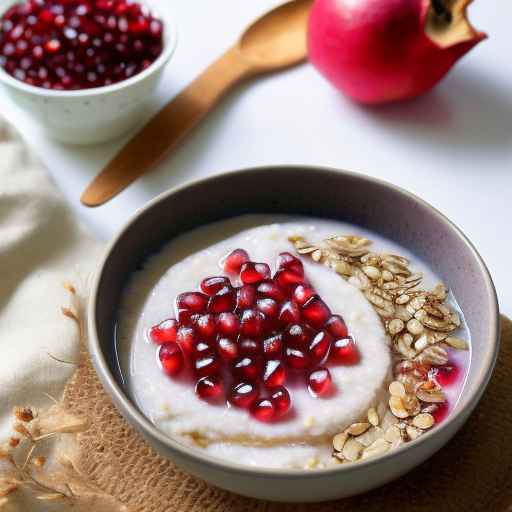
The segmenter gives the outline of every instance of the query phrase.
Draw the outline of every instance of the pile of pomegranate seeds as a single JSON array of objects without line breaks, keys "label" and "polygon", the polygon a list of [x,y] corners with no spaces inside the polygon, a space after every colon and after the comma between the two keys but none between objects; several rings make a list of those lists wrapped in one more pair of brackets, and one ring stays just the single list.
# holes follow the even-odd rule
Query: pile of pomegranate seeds
[{"label": "pile of pomegranate seeds", "polygon": [[8,9],[0,19],[0,65],[13,77],[30,85],[57,90],[74,90],[105,86],[130,78],[150,66],[163,51],[163,26],[161,21],[153,17],[145,7],[127,0],[27,0]]},{"label": "pile of pomegranate seeds", "polygon": [[171,377],[188,370],[194,377],[196,394],[208,402],[225,403],[226,399],[232,406],[248,410],[253,417],[264,422],[275,421],[285,416],[292,404],[290,394],[285,386],[291,374],[303,381],[313,396],[328,396],[332,386],[328,364],[353,365],[359,363],[359,352],[341,316],[332,314],[328,306],[306,280],[302,261],[288,253],[279,254],[277,270],[272,278],[269,265],[250,261],[249,256],[243,249],[236,249],[223,262],[225,272],[239,279],[240,286],[235,287],[227,276],[206,277],[200,284],[200,290],[183,293],[176,298],[176,319],[167,319],[149,330],[150,339],[159,346],[158,354],[162,370]]}]

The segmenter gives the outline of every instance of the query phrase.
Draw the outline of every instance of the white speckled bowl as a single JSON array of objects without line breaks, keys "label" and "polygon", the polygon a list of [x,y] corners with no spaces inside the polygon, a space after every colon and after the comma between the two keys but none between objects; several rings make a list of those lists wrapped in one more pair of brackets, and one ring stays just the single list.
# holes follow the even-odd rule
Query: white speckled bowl
[{"label": "white speckled bowl", "polygon": [[[28,85],[12,77],[0,67],[0,81],[6,88],[11,100],[29,112],[43,127],[46,134],[62,142],[83,145],[104,142],[118,137],[136,126],[141,120],[164,69],[174,52],[177,41],[177,32],[173,17],[168,14],[167,7],[163,13],[158,10],[158,2],[145,0],[141,3],[147,6],[161,18],[164,24],[164,48],[162,54],[149,68],[127,80],[108,86],[75,91],[56,91]],[[4,12],[20,0],[0,0],[0,13]]]}]

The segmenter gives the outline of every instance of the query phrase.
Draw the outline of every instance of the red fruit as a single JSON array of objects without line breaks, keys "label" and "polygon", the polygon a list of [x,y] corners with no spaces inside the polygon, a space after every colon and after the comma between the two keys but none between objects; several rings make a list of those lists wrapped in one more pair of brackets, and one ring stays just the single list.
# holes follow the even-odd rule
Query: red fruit
[{"label": "red fruit", "polygon": [[275,415],[275,407],[270,399],[263,398],[259,400],[250,408],[250,412],[253,417],[258,420],[262,422],[269,422],[273,420]]},{"label": "red fruit", "polygon": [[192,326],[193,323],[198,319],[200,315],[191,310],[187,309],[181,309],[177,310],[177,319],[180,326]]},{"label": "red fruit", "polygon": [[255,303],[256,299],[256,290],[254,286],[250,285],[244,285],[237,289],[237,296],[236,307],[239,311],[252,308]]},{"label": "red fruit", "polygon": [[162,368],[166,374],[170,376],[174,376],[178,374],[183,368],[184,364],[184,360],[182,352],[178,346],[174,343],[170,343],[161,345],[158,351],[158,357],[161,364]]},{"label": "red fruit", "polygon": [[453,384],[460,378],[461,374],[460,368],[456,364],[451,363],[441,366],[435,367],[432,372],[432,374],[436,381],[443,387],[449,386]]},{"label": "red fruit", "polygon": [[305,281],[304,277],[290,270],[284,269],[279,269],[274,275],[274,279],[281,287],[285,288],[289,288],[304,283]]},{"label": "red fruit", "polygon": [[238,351],[238,346],[233,340],[224,337],[220,337],[217,341],[217,352],[222,360],[226,362],[230,362],[234,360],[238,357],[239,349]]},{"label": "red fruit", "polygon": [[302,307],[302,314],[304,318],[308,324],[315,328],[320,328],[324,325],[331,315],[331,312],[329,308],[321,298],[317,294],[308,300]]},{"label": "red fruit", "polygon": [[233,368],[234,373],[241,379],[247,379],[251,381],[258,380],[261,375],[261,362],[255,357],[250,357],[246,356],[237,360],[234,365]]},{"label": "red fruit", "polygon": [[263,354],[266,359],[281,359],[283,352],[283,338],[282,334],[278,333],[266,338],[263,342]]},{"label": "red fruit", "polygon": [[270,278],[270,267],[265,263],[248,262],[243,264],[241,268],[240,275],[241,281],[245,284],[255,284],[267,279]]},{"label": "red fruit", "polygon": [[275,412],[275,417],[282,417],[287,413],[291,406],[291,399],[288,391],[285,387],[281,386],[272,390],[272,393],[270,397],[271,402],[274,406]]},{"label": "red fruit", "polygon": [[149,332],[149,336],[152,341],[157,344],[160,344],[172,342],[176,342],[176,337],[177,333],[178,323],[175,319],[167,319],[156,325],[150,328]]},{"label": "red fruit", "polygon": [[299,306],[295,302],[291,301],[287,301],[281,305],[281,308],[279,312],[279,317],[278,315],[279,320],[282,325],[296,324],[300,321],[301,315]]},{"label": "red fruit", "polygon": [[220,313],[217,319],[217,329],[220,334],[229,337],[233,337],[233,338],[237,336],[240,328],[240,321],[237,315],[231,312],[224,312]]},{"label": "red fruit", "polygon": [[283,385],[286,379],[286,371],[281,361],[277,360],[267,360],[263,372],[263,383],[267,388],[271,388]]},{"label": "red fruit", "polygon": [[282,252],[284,253],[280,253],[278,260],[278,269],[284,269],[289,270],[303,277],[304,277],[304,268],[302,262],[298,258],[287,252]]},{"label": "red fruit", "polygon": [[302,370],[309,367],[311,363],[310,359],[307,353],[303,350],[298,348],[290,347],[286,347],[285,352],[285,356],[287,364],[292,368],[296,370]]},{"label": "red fruit", "polygon": [[233,288],[229,286],[226,286],[221,289],[213,296],[210,299],[208,305],[208,311],[214,313],[230,312],[234,310],[236,305],[235,300],[235,292]]},{"label": "red fruit", "polygon": [[324,331],[321,331],[316,334],[308,348],[309,353],[312,359],[317,364],[322,363],[326,358],[329,352],[333,338],[330,334]]},{"label": "red fruit", "polygon": [[216,402],[221,400],[224,395],[224,387],[222,379],[218,376],[207,376],[199,379],[196,384],[195,389],[196,394],[203,400]]},{"label": "red fruit", "polygon": [[193,354],[195,344],[198,342],[194,329],[190,327],[180,327],[177,332],[176,338],[176,342],[183,352],[185,356],[189,356]]},{"label": "red fruit", "polygon": [[342,317],[338,315],[332,315],[326,323],[325,326],[325,330],[335,338],[344,338],[348,336],[348,329]]},{"label": "red fruit", "polygon": [[254,356],[260,353],[261,349],[261,345],[256,340],[249,338],[242,338],[238,340],[238,348],[241,355],[248,356]]},{"label": "red fruit", "polygon": [[258,285],[257,290],[260,295],[270,298],[278,302],[280,302],[286,299],[286,294],[284,290],[274,281],[270,279],[262,281]]},{"label": "red fruit", "polygon": [[225,258],[224,263],[224,271],[228,273],[238,274],[240,271],[243,264],[249,261],[249,255],[245,250],[241,249],[235,249]]},{"label": "red fruit", "polygon": [[260,311],[255,310],[251,309],[243,310],[241,317],[240,332],[243,336],[252,337],[260,337],[263,333],[263,328],[265,317]]},{"label": "red fruit", "polygon": [[205,341],[200,341],[194,346],[193,357],[197,359],[206,357],[214,355],[215,351],[211,344]]},{"label": "red fruit", "polygon": [[212,313],[208,313],[199,316],[194,323],[194,326],[198,336],[206,339],[210,339],[216,336],[217,332],[217,326],[215,317]]},{"label": "red fruit", "polygon": [[355,344],[351,336],[344,338],[335,340],[332,345],[330,355],[330,360],[338,364],[349,365],[353,365],[357,364],[360,360],[360,355],[356,345]]},{"label": "red fruit", "polygon": [[278,303],[274,299],[268,298],[264,298],[258,300],[256,304],[256,309],[263,313],[267,318],[272,319],[278,318],[277,317],[280,309]]},{"label": "red fruit", "polygon": [[234,386],[230,394],[228,399],[231,404],[239,408],[248,409],[254,404],[258,397],[259,390],[257,384],[249,382],[241,382]]},{"label": "red fruit", "polygon": [[198,377],[201,377],[217,375],[220,371],[220,365],[218,360],[215,355],[211,354],[212,355],[206,355],[197,359],[194,363],[194,370]]},{"label": "red fruit", "polygon": [[214,277],[210,277],[203,280],[200,285],[201,290],[208,296],[212,296],[219,292],[223,287],[227,286],[227,287],[231,286],[231,282],[227,277],[221,276],[216,276]]},{"label": "red fruit", "polygon": [[303,305],[312,297],[316,294],[315,290],[311,287],[307,285],[300,284],[293,290],[293,298],[299,305]]},{"label": "red fruit", "polygon": [[373,104],[402,100],[415,97],[429,90],[448,72],[455,62],[487,36],[477,31],[467,21],[466,8],[469,3],[465,0],[448,1],[436,0],[396,0],[392,1],[374,0],[315,0],[309,19],[308,46],[310,61],[332,84],[354,100],[364,103]]},{"label": "red fruit", "polygon": [[283,338],[286,346],[296,347],[297,348],[306,349],[309,345],[315,333],[311,328],[305,325],[299,324],[292,324],[285,330]]},{"label": "red fruit", "polygon": [[325,394],[329,392],[331,388],[332,379],[329,370],[326,368],[321,367],[317,368],[310,373],[308,379],[308,388],[313,396],[320,396]]},{"label": "red fruit", "polygon": [[193,311],[199,313],[203,312],[206,308],[208,302],[208,298],[206,295],[199,292],[187,292],[179,295],[176,300],[176,305],[179,310],[184,309]]}]

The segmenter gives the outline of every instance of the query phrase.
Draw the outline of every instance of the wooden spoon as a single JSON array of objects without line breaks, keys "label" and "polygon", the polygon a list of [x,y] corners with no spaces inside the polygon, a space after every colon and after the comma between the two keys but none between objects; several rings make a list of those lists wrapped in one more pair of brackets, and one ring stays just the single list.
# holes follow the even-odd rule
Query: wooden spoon
[{"label": "wooden spoon", "polygon": [[173,100],[169,103],[136,135],[100,173],[81,195],[81,202],[87,206],[98,206],[111,199],[158,162],[170,150],[176,147],[183,138],[217,103],[226,92],[236,84],[249,77],[282,69],[295,65],[305,60],[307,52],[306,47],[306,32],[308,15],[313,0],[294,0],[271,11],[253,23],[244,33],[237,44],[211,65]]}]

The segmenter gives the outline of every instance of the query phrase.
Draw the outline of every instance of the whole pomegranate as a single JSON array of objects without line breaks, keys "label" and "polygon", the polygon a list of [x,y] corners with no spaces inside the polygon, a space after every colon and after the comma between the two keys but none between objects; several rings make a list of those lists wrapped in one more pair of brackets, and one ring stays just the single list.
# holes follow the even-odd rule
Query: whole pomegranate
[{"label": "whole pomegranate", "polygon": [[352,99],[367,104],[377,104],[413,98],[429,90],[448,72],[455,62],[487,35],[472,28],[466,17],[466,9],[471,0],[316,0],[312,8],[309,22],[308,45],[310,62],[335,86]]}]

